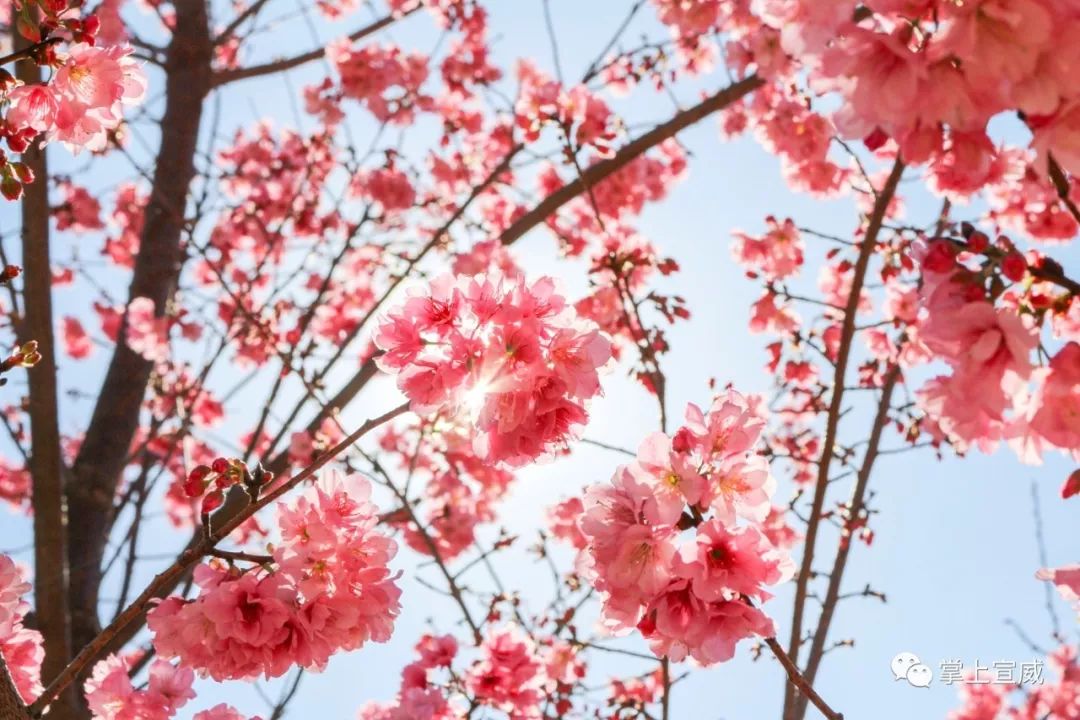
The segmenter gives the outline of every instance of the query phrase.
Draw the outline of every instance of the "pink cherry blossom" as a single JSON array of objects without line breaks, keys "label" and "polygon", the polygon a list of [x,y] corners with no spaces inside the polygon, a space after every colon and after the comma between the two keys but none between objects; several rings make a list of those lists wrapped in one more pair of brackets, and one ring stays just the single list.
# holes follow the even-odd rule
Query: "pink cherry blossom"
[{"label": "pink cherry blossom", "polygon": [[148,621],[159,656],[180,658],[182,663],[216,679],[281,676],[293,665],[321,671],[333,652],[356,649],[370,641],[388,641],[399,606],[399,591],[387,564],[397,551],[393,542],[375,531],[378,511],[368,499],[371,487],[361,477],[342,478],[330,472],[295,502],[279,509],[278,525],[282,540],[273,553],[274,567],[238,575],[217,565],[200,565],[195,574],[201,592],[192,602],[170,596],[151,612]]},{"label": "pink cherry blossom", "polygon": [[350,191],[354,196],[361,197],[378,202],[384,212],[389,213],[409,209],[414,203],[416,199],[416,193],[407,176],[399,170],[392,167],[387,167],[359,174],[353,178]]},{"label": "pink cherry blossom", "polygon": [[63,330],[62,335],[65,351],[69,357],[79,360],[89,357],[94,348],[92,341],[77,318],[73,317],[64,317],[63,322]]},{"label": "pink cherry blossom", "polygon": [[430,98],[422,94],[421,88],[428,75],[428,59],[420,53],[406,53],[396,46],[371,44],[354,49],[346,39],[329,44],[327,48],[327,58],[339,73],[342,95],[363,103],[376,119],[401,125],[409,124],[417,111],[430,107]]},{"label": "pink cherry blossom", "polygon": [[1031,401],[1031,407],[1036,409],[1028,422],[1031,430],[1053,445],[1076,454],[1080,444],[1080,344],[1071,341],[1055,354],[1046,368],[1035,371],[1036,390]]},{"label": "pink cherry blossom", "polygon": [[523,719],[542,717],[541,705],[544,680],[543,668],[535,648],[526,636],[513,626],[496,631],[484,639],[482,646],[483,659],[471,669],[465,681],[469,690],[480,703],[508,713],[511,717]]},{"label": "pink cherry blossom", "polygon": [[[745,604],[746,598],[769,599],[763,586],[783,582],[791,576],[794,565],[768,537],[787,538],[781,533],[758,526],[772,513],[771,496],[775,485],[762,458],[752,451],[764,426],[759,400],[730,391],[718,395],[706,413],[694,405],[687,406],[687,423],[670,436],[658,432],[645,438],[634,462],[617,470],[610,484],[590,487],[586,492],[585,512],[578,524],[588,545],[578,565],[603,597],[602,617],[605,627],[618,633],[637,627],[656,653],[678,660],[689,655],[706,664],[729,659],[738,640],[753,634],[771,634],[772,623],[757,609]],[[680,532],[693,528],[693,538],[678,545]]]},{"label": "pink cherry blossom", "polygon": [[42,691],[41,678],[41,664],[44,658],[41,633],[24,627],[23,621],[31,606],[22,597],[31,590],[30,584],[24,581],[21,571],[7,555],[0,554],[0,653],[17,691],[27,703]]},{"label": "pink cherry blossom", "polygon": [[62,141],[75,152],[84,147],[94,150],[103,149],[107,142],[107,132],[115,128],[123,118],[123,106],[138,104],[146,93],[146,80],[141,68],[130,56],[131,49],[115,46],[102,48],[79,43],[73,47],[65,62],[58,70],[52,86],[57,94],[58,104],[53,126],[46,132],[49,139]]},{"label": "pink cherry blossom", "polygon": [[1080,565],[1069,565],[1063,567],[1039,570],[1036,576],[1038,579],[1052,582],[1057,588],[1062,597],[1067,601],[1074,604],[1080,603]]},{"label": "pink cherry blossom", "polygon": [[762,585],[773,585],[790,578],[794,568],[789,558],[775,550],[762,533],[751,525],[729,530],[716,518],[697,527],[695,542],[682,547],[675,563],[677,576],[690,580],[693,591],[705,601],[737,598],[742,595],[768,600],[769,594],[763,591]]},{"label": "pink cherry blossom", "polygon": [[584,506],[581,498],[573,497],[560,502],[548,510],[548,529],[552,536],[569,544],[577,550],[583,550],[589,541],[580,529],[580,519],[584,512]]},{"label": "pink cherry blossom", "polygon": [[147,689],[136,689],[129,675],[129,664],[124,658],[113,655],[95,665],[92,675],[84,684],[87,702],[95,720],[168,720],[195,695],[192,689],[195,675],[192,670],[177,667],[158,659],[152,663],[149,671],[150,677]]},{"label": "pink cherry blossom", "polygon": [[791,218],[785,219],[782,223],[770,217],[765,219],[770,231],[760,238],[750,236],[740,231],[734,231],[733,255],[737,261],[749,270],[759,272],[768,280],[778,280],[793,275],[800,269],[803,262],[804,245],[799,232]]},{"label": "pink cherry blossom", "polygon": [[31,85],[14,88],[8,95],[11,106],[5,118],[12,127],[19,128],[28,128],[39,133],[48,131],[54,124],[59,105],[55,91],[47,86],[41,85]]},{"label": "pink cherry blossom", "polygon": [[610,357],[610,344],[591,324],[577,318],[548,278],[528,285],[523,279],[511,281],[479,276],[455,279],[446,276],[435,281],[429,289],[416,291],[403,306],[391,311],[376,333],[375,342],[385,352],[379,359],[380,368],[398,375],[398,384],[416,412],[471,424],[477,429],[473,448],[482,457],[516,466],[550,452],[567,442],[587,418],[586,401],[599,393],[598,371]]},{"label": "pink cherry blossom", "polygon": [[211,708],[197,713],[193,716],[192,720],[262,720],[256,716],[249,718],[238,711],[229,705],[222,703]]}]

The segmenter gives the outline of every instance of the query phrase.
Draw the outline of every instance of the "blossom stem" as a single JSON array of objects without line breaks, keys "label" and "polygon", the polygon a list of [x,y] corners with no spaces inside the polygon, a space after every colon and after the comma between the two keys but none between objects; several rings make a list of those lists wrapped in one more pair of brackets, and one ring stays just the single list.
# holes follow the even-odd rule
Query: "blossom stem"
[{"label": "blossom stem", "polygon": [[61,37],[51,37],[29,46],[23,48],[4,56],[0,57],[0,66],[26,58],[32,57],[33,54],[39,50],[62,41]]},{"label": "blossom stem", "polygon": [[211,556],[229,561],[244,561],[263,565],[273,562],[273,558],[268,555],[262,555],[249,553],[238,551],[231,551],[216,549],[216,548],[207,553]]}]

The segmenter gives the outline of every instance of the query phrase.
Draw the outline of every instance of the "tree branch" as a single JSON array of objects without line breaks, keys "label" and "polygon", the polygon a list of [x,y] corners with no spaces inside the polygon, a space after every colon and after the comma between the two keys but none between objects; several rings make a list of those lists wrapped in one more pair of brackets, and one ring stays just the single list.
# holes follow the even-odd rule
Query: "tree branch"
[{"label": "tree branch", "polygon": [[315,473],[373,429],[408,411],[408,402],[366,422],[298,473],[276,485],[268,492],[217,527],[202,536],[199,542],[185,550],[173,564],[155,577],[137,598],[106,628],[85,645],[57,678],[51,682],[30,707],[31,716],[38,719],[50,702],[95,662],[106,649],[112,646],[115,637],[129,624],[144,614],[152,602],[162,596],[162,588],[172,588],[197,563],[242,524],[258,512],[280,498]]},{"label": "tree branch", "polygon": [[[864,506],[868,483],[878,454],[883,431],[889,421],[888,413],[891,408],[893,392],[901,375],[899,365],[891,365],[886,374],[871,431],[868,446],[859,469],[856,482],[847,510],[849,522],[858,518]],[[805,676],[809,683],[813,683],[826,649],[825,645],[829,629],[840,594],[842,579],[853,543],[851,535],[842,539],[829,576],[829,582],[807,660]],[[805,695],[798,704],[798,716],[803,717],[807,700]]]},{"label": "tree branch", "polygon": [[765,642],[774,655],[781,664],[786,672],[791,686],[797,689],[805,698],[809,698],[828,720],[843,720],[843,715],[830,707],[800,672],[790,657],[786,654],[778,641],[774,638],[766,638]]},{"label": "tree branch", "polygon": [[[175,25],[166,63],[166,107],[161,127],[161,143],[128,297],[149,297],[154,303],[157,316],[163,316],[176,288],[183,260],[181,241],[188,190],[192,178],[204,98],[210,89],[211,50],[206,0],[177,0]],[[125,316],[85,437],[73,466],[68,488],[69,516],[68,548],[70,572],[70,603],[73,645],[80,649],[99,633],[98,606],[101,566],[113,500],[139,420],[139,414],[153,365],[128,347]]]},{"label": "tree branch", "polygon": [[556,190],[515,222],[501,234],[500,239],[504,245],[511,245],[536,226],[540,224],[571,200],[610,176],[649,150],[710,115],[726,107],[761,86],[763,82],[758,76],[752,75],[721,90],[693,107],[680,112],[668,121],[656,127],[623,147],[612,157],[586,168],[579,177]]},{"label": "tree branch", "polygon": [[[853,272],[852,282],[847,301],[834,371],[832,394],[826,422],[826,429],[821,458],[818,465],[818,474],[804,546],[803,558],[797,580],[788,655],[797,665],[802,635],[802,623],[817,534],[829,480],[829,473],[841,413],[847,366],[854,334],[858,306],[870,258],[873,254],[888,205],[893,197],[904,169],[903,161],[898,157],[882,189],[877,195]],[[784,720],[798,720],[796,701],[790,688],[785,689]]]},{"label": "tree branch", "polygon": [[[35,175],[35,181],[25,187],[21,205],[21,233],[24,280],[24,317],[20,327],[21,342],[36,340],[41,359],[28,374],[31,447],[29,461],[32,489],[35,582],[34,587],[35,618],[43,637],[45,656],[42,666],[42,675],[46,682],[60,673],[71,657],[71,639],[69,627],[66,534],[67,518],[64,495],[64,479],[66,474],[61,447],[58,413],[57,371],[52,302],[52,274],[50,264],[50,208],[48,194],[48,168],[45,148],[35,141],[20,157]],[[71,693],[53,708],[57,720],[77,717],[77,698]],[[41,82],[40,69],[34,63],[19,63],[16,70],[19,81],[31,85]],[[27,41],[15,31],[15,47],[27,51],[42,44],[27,47]]]},{"label": "tree branch", "polygon": [[[25,41],[13,26],[13,33],[16,39],[16,43],[23,45],[11,53],[0,58],[0,66],[22,59],[31,57],[36,51],[54,44],[61,42],[63,38],[57,37],[47,38],[37,43],[29,45],[25,45]],[[35,82],[40,82],[40,77],[36,77]],[[36,67],[33,73],[37,74]]]},{"label": "tree branch", "polygon": [[[234,82],[283,72],[322,58],[325,54],[325,48],[318,48],[290,58],[282,59],[244,68],[223,69],[214,73],[212,83],[213,87],[219,87]],[[347,37],[354,42],[377,32],[389,26],[395,22],[416,12],[420,5],[399,15],[388,15],[366,26],[355,31]]]}]

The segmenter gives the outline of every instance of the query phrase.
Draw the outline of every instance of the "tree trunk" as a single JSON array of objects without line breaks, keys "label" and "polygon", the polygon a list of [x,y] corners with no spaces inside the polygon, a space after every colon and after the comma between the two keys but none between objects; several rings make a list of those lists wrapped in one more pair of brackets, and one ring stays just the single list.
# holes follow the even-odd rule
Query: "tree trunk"
[{"label": "tree trunk", "polygon": [[[21,249],[24,274],[23,313],[19,328],[20,341],[37,340],[41,359],[28,373],[31,448],[29,466],[32,482],[34,549],[34,598],[36,627],[42,634],[45,653],[41,675],[46,683],[60,673],[72,656],[67,597],[66,514],[64,491],[65,468],[62,457],[58,413],[57,373],[51,289],[49,180],[46,153],[40,142],[34,142],[20,158],[35,175],[35,181],[25,187],[21,205]],[[60,720],[78,718],[74,692],[67,692],[56,702],[50,715]],[[16,64],[17,78],[28,85],[40,82],[40,70],[33,61],[23,60]],[[15,31],[13,44],[17,50],[31,45]]]},{"label": "tree trunk", "polygon": [[[176,289],[184,257],[181,244],[189,186],[195,172],[194,162],[204,101],[210,89],[212,48],[205,0],[175,0],[176,22],[166,61],[166,106],[161,125],[161,141],[128,298],[147,297],[154,301],[157,316],[162,316]],[[74,464],[68,489],[69,515],[70,600],[72,619],[72,638],[75,648],[82,648],[100,632],[98,613],[101,566],[115,495],[136,428],[153,365],[127,347],[125,318],[86,435]]]}]

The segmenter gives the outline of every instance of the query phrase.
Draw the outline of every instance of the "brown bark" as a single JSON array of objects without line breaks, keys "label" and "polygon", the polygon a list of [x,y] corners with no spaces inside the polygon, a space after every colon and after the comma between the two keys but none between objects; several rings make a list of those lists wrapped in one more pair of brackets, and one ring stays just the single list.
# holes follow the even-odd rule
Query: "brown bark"
[{"label": "brown bark", "polygon": [[[50,256],[50,223],[47,158],[44,148],[37,141],[19,158],[34,173],[35,181],[25,187],[21,205],[21,244],[24,279],[23,301],[24,313],[19,329],[20,341],[37,340],[41,359],[28,373],[28,408],[31,431],[31,448],[29,468],[31,474],[34,542],[34,604],[37,629],[42,633],[45,656],[42,667],[42,678],[47,681],[57,676],[71,658],[71,647],[67,598],[66,515],[64,493],[65,468],[62,457],[58,418],[57,372],[52,308]],[[53,708],[50,716],[63,720],[79,717],[75,695],[69,692]],[[24,59],[16,64],[17,79],[27,84],[36,84],[42,79],[36,63]],[[30,47],[30,43],[16,32],[14,41],[17,50]]]},{"label": "brown bark", "polygon": [[[892,406],[892,395],[901,376],[899,365],[892,365],[886,373],[866,452],[858,472],[857,481],[847,508],[848,517],[853,520],[857,519],[864,508],[868,483],[879,452],[883,432],[889,421],[889,412]],[[839,546],[830,575],[827,589],[809,653],[804,675],[808,683],[813,684],[826,650],[825,645],[833,616],[840,597],[841,582],[854,541],[854,536],[848,536]],[[796,715],[801,718],[805,716],[807,698],[805,694],[796,701]]]},{"label": "brown bark", "polygon": [[[166,81],[166,108],[161,124],[161,142],[128,297],[148,297],[154,301],[157,315],[162,316],[175,291],[183,261],[182,238],[189,185],[195,173],[194,161],[204,100],[210,89],[212,51],[205,0],[177,0],[175,26],[165,65]],[[130,349],[125,340],[126,328],[123,324],[85,438],[74,464],[68,489],[69,517],[70,600],[74,648],[84,648],[100,631],[98,608],[101,565],[114,498],[130,445],[137,429],[141,406],[153,365]]]},{"label": "brown bark", "polygon": [[0,655],[0,720],[21,720],[30,717],[14,684],[2,655]]},{"label": "brown bark", "polygon": [[[821,519],[841,414],[847,367],[856,325],[857,310],[870,260],[874,253],[878,236],[882,228],[888,206],[894,196],[904,169],[903,161],[898,157],[890,174],[881,190],[876,195],[875,204],[867,224],[867,229],[859,248],[859,255],[852,273],[852,282],[845,308],[832,385],[832,393],[826,421],[826,428],[810,516],[808,523],[801,566],[796,579],[796,591],[788,655],[798,666],[802,637],[802,626],[818,531]],[[800,720],[799,708],[801,702],[789,684],[785,689],[783,720]]]}]

